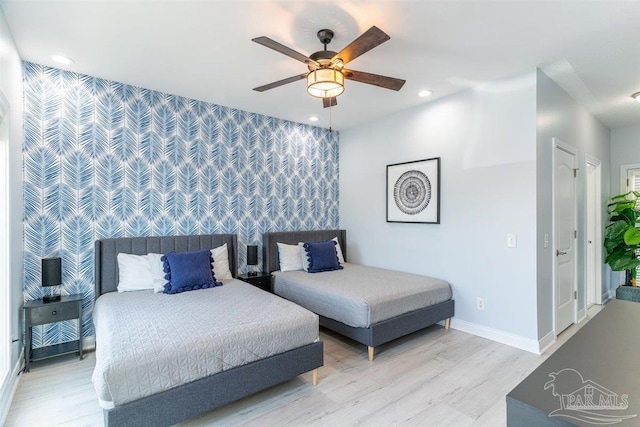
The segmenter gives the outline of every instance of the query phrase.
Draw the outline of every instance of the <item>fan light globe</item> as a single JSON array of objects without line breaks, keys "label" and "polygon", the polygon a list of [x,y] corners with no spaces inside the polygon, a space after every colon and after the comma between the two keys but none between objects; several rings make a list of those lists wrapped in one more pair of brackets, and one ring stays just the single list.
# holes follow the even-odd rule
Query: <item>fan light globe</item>
[{"label": "fan light globe", "polygon": [[327,68],[322,68],[310,72],[307,76],[307,91],[311,96],[319,98],[330,98],[340,96],[344,91],[344,76],[341,71]]}]

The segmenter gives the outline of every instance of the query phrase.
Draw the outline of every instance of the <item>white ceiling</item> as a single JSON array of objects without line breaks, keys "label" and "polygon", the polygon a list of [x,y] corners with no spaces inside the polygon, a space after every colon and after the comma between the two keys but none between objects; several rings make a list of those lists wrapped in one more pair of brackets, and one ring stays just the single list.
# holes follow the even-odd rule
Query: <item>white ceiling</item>
[{"label": "white ceiling", "polygon": [[[344,129],[489,81],[541,68],[610,128],[640,124],[640,105],[629,96],[640,89],[640,2],[634,1],[415,1],[241,1],[164,1],[142,0],[116,1],[0,0],[19,51],[25,60],[276,117],[307,123],[310,115],[320,116],[319,126],[329,127],[329,109],[322,109],[320,100],[307,96],[303,80],[260,94],[251,88],[307,71],[304,64],[250,41],[256,36],[267,36],[307,55],[322,48],[315,34],[320,28],[332,28],[336,35],[329,49],[338,51],[374,24],[390,35],[392,39],[353,61],[348,68],[407,79],[400,93],[347,80],[345,93],[338,98],[339,105],[331,110],[333,128]],[[65,67],[50,60],[53,53],[72,57],[76,63]],[[434,97],[418,98],[420,89],[435,90]]]}]

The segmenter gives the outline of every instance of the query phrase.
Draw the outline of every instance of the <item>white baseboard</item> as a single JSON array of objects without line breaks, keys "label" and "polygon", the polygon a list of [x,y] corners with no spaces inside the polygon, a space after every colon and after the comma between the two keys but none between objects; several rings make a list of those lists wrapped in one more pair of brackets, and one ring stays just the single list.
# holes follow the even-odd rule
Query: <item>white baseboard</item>
[{"label": "white baseboard", "polygon": [[24,366],[24,350],[22,350],[14,368],[10,374],[9,378],[4,387],[0,392],[0,425],[4,425],[10,409],[13,398],[17,389],[21,376],[18,375]]},{"label": "white baseboard", "polygon": [[579,323],[585,319],[587,315],[586,308],[585,309],[579,310],[577,313],[577,322],[575,323]]},{"label": "white baseboard", "polygon": [[556,342],[556,338],[554,333],[555,332],[551,331],[541,339],[539,341],[539,353],[537,354],[542,354]]},{"label": "white baseboard", "polygon": [[609,290],[605,292],[604,292],[601,297],[602,304],[604,304],[611,299],[613,299],[614,295],[615,295],[614,292],[615,291]]},{"label": "white baseboard", "polygon": [[455,317],[451,319],[451,328],[485,338],[520,349],[536,354],[541,354],[540,350],[541,346],[537,340],[530,339],[517,335],[492,328],[463,320],[457,319]]}]

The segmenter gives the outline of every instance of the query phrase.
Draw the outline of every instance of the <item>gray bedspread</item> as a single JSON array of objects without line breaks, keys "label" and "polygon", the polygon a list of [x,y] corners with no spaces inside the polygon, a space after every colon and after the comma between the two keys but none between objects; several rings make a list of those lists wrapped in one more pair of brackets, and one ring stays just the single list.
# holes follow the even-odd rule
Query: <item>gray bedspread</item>
[{"label": "gray bedspread", "polygon": [[274,288],[275,293],[304,307],[322,316],[333,319],[353,327],[368,327],[372,324],[418,309],[446,301],[452,298],[451,287],[447,282],[429,277],[354,264],[345,263],[343,270],[309,274],[303,271],[273,272],[275,277]]},{"label": "gray bedspread", "polygon": [[93,376],[93,382],[102,406],[107,409],[223,371],[315,342],[318,337],[318,317],[304,308],[238,280],[225,280],[224,286],[172,295],[158,294],[148,291],[103,294],[96,302],[93,315],[96,333],[96,365]]}]

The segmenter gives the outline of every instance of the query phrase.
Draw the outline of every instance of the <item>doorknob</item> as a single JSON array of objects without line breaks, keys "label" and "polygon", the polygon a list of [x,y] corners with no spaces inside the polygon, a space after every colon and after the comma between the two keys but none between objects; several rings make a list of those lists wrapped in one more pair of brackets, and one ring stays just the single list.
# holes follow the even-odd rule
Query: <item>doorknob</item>
[{"label": "doorknob", "polygon": [[591,244],[592,242],[593,241],[589,240],[588,243]]},{"label": "doorknob", "polygon": [[557,250],[557,256],[564,255],[565,255],[568,253],[564,251]]}]

